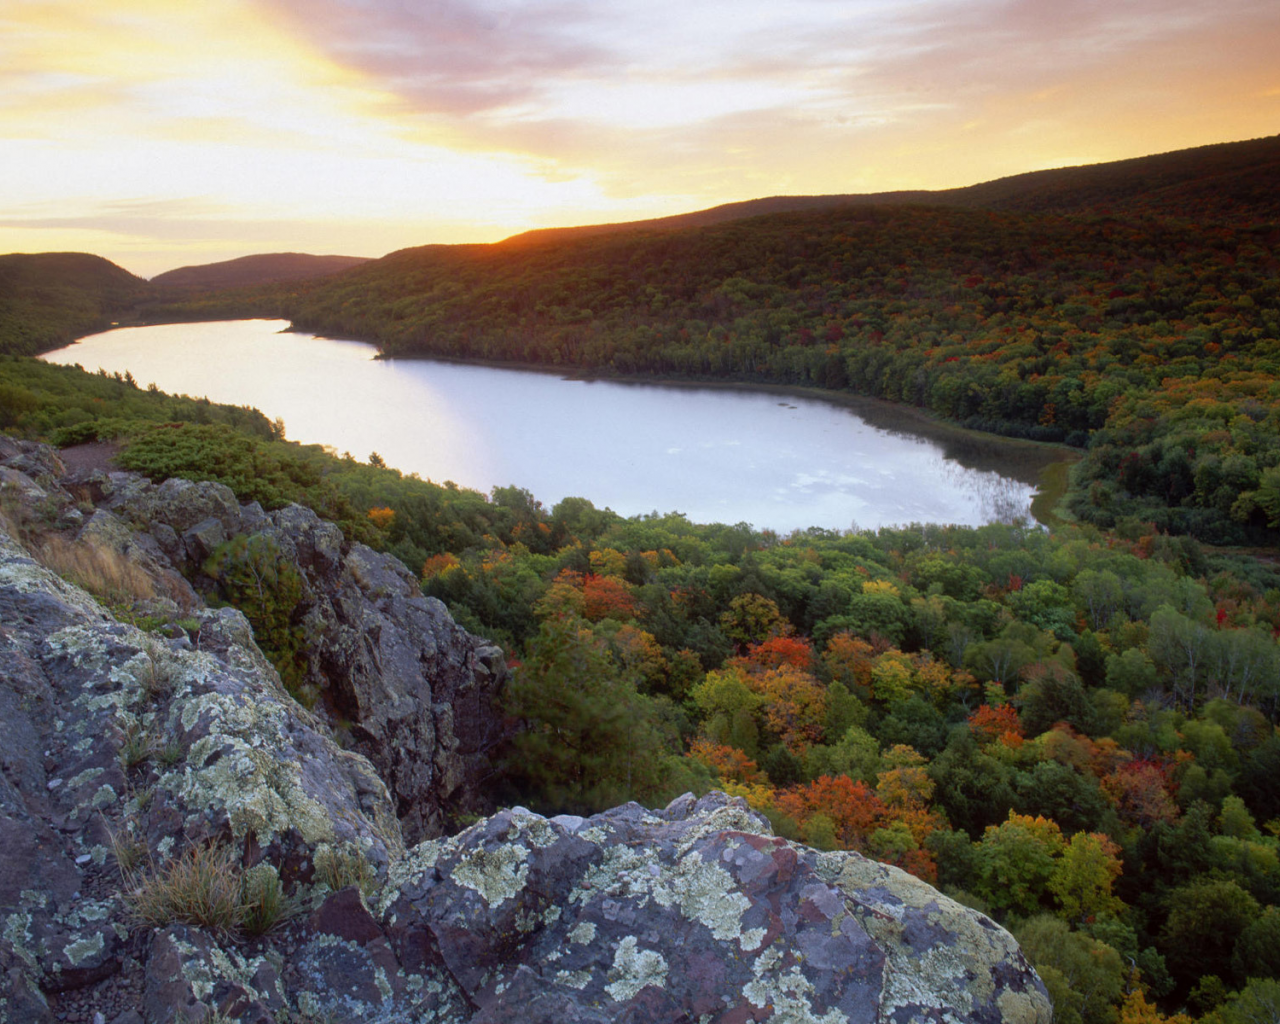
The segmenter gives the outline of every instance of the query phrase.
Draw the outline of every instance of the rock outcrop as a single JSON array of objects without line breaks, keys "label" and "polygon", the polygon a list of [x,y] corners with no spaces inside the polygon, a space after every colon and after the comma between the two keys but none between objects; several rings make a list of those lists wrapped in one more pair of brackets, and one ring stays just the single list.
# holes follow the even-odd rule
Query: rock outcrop
[{"label": "rock outcrop", "polygon": [[440,601],[423,596],[417,580],[398,559],[344,539],[341,530],[297,504],[268,514],[256,503],[240,505],[227,486],[170,479],[157,486],[135,475],[116,473],[91,481],[101,505],[82,530],[141,563],[182,604],[193,600],[185,580],[200,580],[205,559],[221,544],[238,535],[262,539],[299,573],[301,588],[293,625],[306,637],[306,682],[332,714],[350,725],[351,748],[368,756],[391,789],[407,842],[440,835],[454,816],[484,809],[484,785],[491,773],[489,754],[502,736],[502,725],[493,703],[507,673],[501,650],[457,627]]},{"label": "rock outcrop", "polygon": [[[0,1024],[177,1024],[213,1020],[243,1024],[463,1022],[924,1022],[1049,1024],[1045,990],[1005,931],[910,876],[852,853],[822,853],[779,839],[742,801],[719,794],[681,798],[656,814],[632,804],[589,818],[540,816],[516,807],[484,819],[457,835],[415,841],[442,817],[404,812],[424,794],[456,793],[440,737],[455,735],[459,766],[472,756],[456,724],[478,710],[502,668],[479,640],[462,639],[444,611],[410,593],[409,576],[375,553],[350,545],[303,509],[264,514],[206,486],[147,483],[120,476],[97,509],[51,506],[50,517],[117,547],[152,572],[173,572],[188,545],[249,522],[291,549],[305,573],[331,679],[349,680],[370,756],[338,745],[326,721],[291,699],[238,611],[192,605],[171,636],[119,622],[90,595],[53,574],[5,528],[0,530],[0,855]],[[231,907],[177,898],[229,880]],[[422,677],[418,710],[389,682]],[[376,746],[413,741],[429,765]],[[48,497],[47,473],[11,469]]]}]

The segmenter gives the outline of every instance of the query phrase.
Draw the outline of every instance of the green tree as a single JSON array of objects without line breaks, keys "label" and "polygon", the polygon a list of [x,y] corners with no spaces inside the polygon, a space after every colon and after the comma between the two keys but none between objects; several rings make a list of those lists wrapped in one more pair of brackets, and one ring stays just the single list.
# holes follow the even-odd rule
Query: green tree
[{"label": "green tree", "polygon": [[1054,1005],[1054,1024],[1111,1024],[1116,1018],[1117,1004],[1122,994],[1127,971],[1124,962],[1114,948],[1083,933],[1071,931],[1063,920],[1049,915],[1037,915],[1026,921],[1014,933],[1024,953],[1045,981]]},{"label": "green tree", "polygon": [[1270,978],[1252,979],[1239,994],[1229,1000],[1218,1013],[1225,1024],[1280,1024],[1280,982]]},{"label": "green tree", "polygon": [[1280,979],[1280,906],[1267,906],[1260,916],[1247,924],[1242,931],[1234,949],[1232,963],[1235,977],[1242,982],[1252,978],[1267,978]]},{"label": "green tree", "polygon": [[553,616],[543,621],[511,685],[508,710],[526,724],[514,740],[515,751],[511,767],[548,809],[594,811],[634,798],[648,799],[662,793],[672,759],[671,741],[654,701],[637,694],[634,682],[620,673],[605,644],[594,636],[586,621],[568,616]]},{"label": "green tree", "polygon": [[1019,815],[1011,811],[1008,819],[1000,825],[987,827],[975,853],[975,891],[997,910],[1026,916],[1036,912],[1055,872],[1065,844],[1059,827],[1050,820]]},{"label": "green tree", "polygon": [[1258,902],[1234,881],[1226,879],[1202,878],[1173,890],[1165,899],[1168,915],[1160,935],[1161,949],[1175,973],[1187,979],[1209,974],[1227,977],[1231,974],[1233,952],[1237,941],[1245,929],[1258,916]]},{"label": "green tree", "polygon": [[1112,886],[1121,873],[1120,849],[1105,834],[1077,832],[1068,843],[1047,885],[1061,905],[1064,919],[1082,924],[1101,915],[1119,913],[1125,905],[1112,893]]},{"label": "green tree", "polygon": [[318,687],[308,679],[309,662],[305,630],[296,616],[306,590],[300,571],[271,537],[261,533],[250,535],[240,534],[215,548],[203,565],[204,572],[214,581],[218,598],[240,610],[252,625],[256,642],[278,671],[286,688],[298,701],[311,708],[319,696]]}]

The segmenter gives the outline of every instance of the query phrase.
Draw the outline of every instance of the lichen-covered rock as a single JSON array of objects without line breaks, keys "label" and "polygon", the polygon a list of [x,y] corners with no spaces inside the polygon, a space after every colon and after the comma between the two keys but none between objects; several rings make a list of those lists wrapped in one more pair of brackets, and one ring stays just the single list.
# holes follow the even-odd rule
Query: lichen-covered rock
[{"label": "lichen-covered rock", "polygon": [[[490,704],[505,671],[500,652],[458,629],[438,602],[421,599],[413,575],[389,557],[346,543],[337,529],[297,506],[268,514],[212,485],[150,483],[115,473],[95,485],[113,509],[79,517],[82,542],[108,547],[158,579],[236,533],[265,533],[302,573],[307,593],[298,613],[314,640],[310,671],[322,675],[332,705],[351,719],[358,751],[337,746],[325,721],[290,698],[239,611],[195,606],[163,636],[120,623],[87,593],[57,577],[0,528],[0,986],[0,1024],[110,1021],[158,1024],[215,1019],[257,1024],[303,1019],[398,1024],[746,1022],[1049,1024],[1046,993],[1006,932],[908,875],[849,853],[821,853],[780,839],[739,799],[685,795],[657,814],[631,803],[587,819],[505,810],[450,838],[437,835],[450,809],[475,798],[497,722]],[[132,910],[127,891],[152,884],[204,843],[228,852],[239,877],[280,879],[296,913],[272,933],[254,939],[178,913],[148,923]],[[0,457],[23,462],[10,492],[39,506],[44,522],[70,524],[53,456],[0,438]]]},{"label": "lichen-covered rock", "polygon": [[687,799],[656,815],[632,804],[588,819],[547,819],[519,809],[501,813],[453,838],[420,845],[395,867],[377,905],[403,969],[437,984],[460,986],[469,1007],[439,1021],[668,1021],[907,1022],[936,1020],[1048,1024],[1051,1013],[1045,990],[1005,930],[899,870],[867,861],[855,852],[825,854],[770,836],[768,826],[740,801],[715,793],[692,806]]},{"label": "lichen-covered rock", "polygon": [[[336,745],[321,722],[291,699],[257,648],[243,616],[230,609],[196,612],[208,627],[209,649],[196,650],[187,638],[169,639],[117,622],[87,594],[55,576],[0,530],[0,715],[7,733],[0,754],[0,958],[14,993],[58,993],[99,983],[118,971],[139,927],[121,896],[120,844],[136,844],[135,859],[159,872],[185,849],[207,840],[236,843],[245,864],[268,860],[296,887],[310,879],[319,846],[350,848],[377,872],[403,858],[403,845],[389,792],[367,760]],[[32,1020],[31,997],[24,996],[21,1013],[0,1001],[0,1024]]]},{"label": "lichen-covered rock", "polygon": [[406,841],[411,842],[441,834],[455,816],[489,809],[484,784],[490,772],[488,753],[502,737],[502,723],[494,702],[507,676],[502,651],[456,626],[443,603],[423,597],[418,580],[395,558],[346,541],[338,527],[297,504],[266,514],[257,504],[237,505],[230,491],[219,484],[169,480],[155,488],[112,475],[107,507],[142,531],[188,578],[199,579],[205,559],[220,544],[239,534],[265,537],[300,574],[303,590],[293,618],[306,638],[306,682],[321,694],[324,706],[350,725],[353,748],[369,758],[391,789]]}]

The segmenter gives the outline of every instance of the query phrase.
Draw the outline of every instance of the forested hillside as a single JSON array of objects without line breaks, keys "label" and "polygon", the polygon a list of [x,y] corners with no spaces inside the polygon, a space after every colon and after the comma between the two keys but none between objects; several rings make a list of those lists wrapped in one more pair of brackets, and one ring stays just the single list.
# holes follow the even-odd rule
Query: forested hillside
[{"label": "forested hillside", "polygon": [[79,337],[105,329],[132,307],[146,289],[146,282],[101,257],[80,253],[43,253],[0,255],[0,353],[31,355],[65,345]]},{"label": "forested hillside", "polygon": [[930,197],[953,206],[881,205],[870,200],[815,210],[777,213],[702,226],[635,227],[595,233],[521,236],[496,245],[433,246],[404,250],[321,282],[210,297],[181,311],[184,316],[270,315],[288,317],[301,329],[376,341],[388,356],[426,355],[550,365],[588,373],[784,383],[855,392],[913,404],[977,429],[1088,448],[1072,503],[1077,517],[1107,528],[1128,516],[1217,543],[1271,542],[1280,523],[1280,435],[1275,376],[1280,365],[1280,138],[1131,161],[1023,176]]}]

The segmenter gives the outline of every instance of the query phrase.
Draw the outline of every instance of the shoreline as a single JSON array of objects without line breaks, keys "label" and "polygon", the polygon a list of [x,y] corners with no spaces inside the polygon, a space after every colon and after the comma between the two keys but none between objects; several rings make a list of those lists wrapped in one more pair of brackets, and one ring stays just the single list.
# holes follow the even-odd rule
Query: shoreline
[{"label": "shoreline", "polygon": [[[551,375],[569,381],[690,390],[736,391],[813,401],[848,409],[874,429],[926,439],[942,446],[946,457],[968,468],[994,471],[1034,488],[1027,514],[1038,524],[1050,530],[1064,525],[1068,518],[1057,512],[1070,488],[1069,468],[1083,456],[1081,452],[1064,444],[1009,437],[965,427],[947,421],[927,409],[845,391],[835,391],[803,385],[733,380],[604,374],[577,367],[440,355],[384,355],[377,343],[355,338],[340,338],[299,327],[283,316],[237,317],[241,320],[279,321],[287,325],[277,333],[299,334],[332,341],[352,342],[373,348],[375,361],[437,362],[445,364]],[[206,320],[179,320],[172,323],[221,322],[223,317]],[[151,321],[143,324],[118,323],[114,327],[160,325]]]}]

